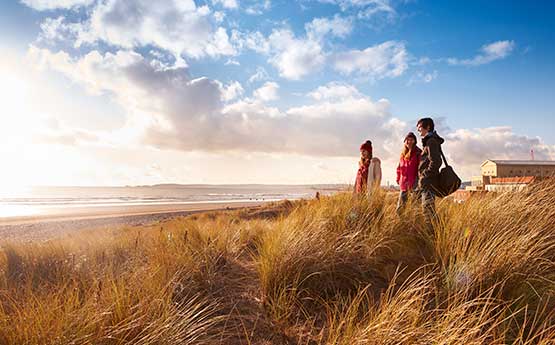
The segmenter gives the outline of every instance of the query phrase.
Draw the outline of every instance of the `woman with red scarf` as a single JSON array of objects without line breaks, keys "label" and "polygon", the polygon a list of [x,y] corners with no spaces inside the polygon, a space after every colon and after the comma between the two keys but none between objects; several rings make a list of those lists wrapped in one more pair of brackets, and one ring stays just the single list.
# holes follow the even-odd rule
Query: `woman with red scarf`
[{"label": "woman with red scarf", "polygon": [[354,194],[360,195],[365,194],[370,195],[375,188],[380,188],[382,174],[381,169],[381,163],[379,159],[372,156],[372,142],[368,140],[360,146],[361,157],[357,173],[354,190]]},{"label": "woman with red scarf", "polygon": [[401,154],[399,164],[397,168],[397,182],[400,187],[400,192],[397,207],[397,214],[401,213],[407,201],[409,193],[411,193],[415,189],[418,184],[418,168],[422,151],[417,145],[417,139],[414,133],[409,132],[404,140],[404,145]]}]

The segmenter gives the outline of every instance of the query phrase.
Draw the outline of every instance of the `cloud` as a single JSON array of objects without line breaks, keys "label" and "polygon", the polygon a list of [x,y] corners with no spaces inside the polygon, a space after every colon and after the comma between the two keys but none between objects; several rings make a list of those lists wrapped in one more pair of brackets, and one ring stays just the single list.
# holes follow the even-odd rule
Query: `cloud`
[{"label": "cloud", "polygon": [[[385,99],[375,101],[362,93],[354,86],[346,83],[334,82],[320,86],[307,94],[313,100],[306,104],[285,109],[269,106],[266,102],[276,99],[278,85],[269,81],[254,92],[252,97],[242,98],[243,90],[238,81],[225,85],[218,81],[203,77],[193,78],[186,67],[164,68],[134,52],[126,51],[101,54],[95,51],[78,58],[72,58],[64,52],[53,53],[46,49],[31,47],[28,54],[30,59],[40,66],[61,72],[75,82],[83,85],[93,94],[109,94],[127,111],[126,127],[112,134],[111,140],[127,140],[164,150],[215,152],[252,152],[298,154],[311,156],[344,157],[357,156],[359,144],[367,138],[375,143],[374,152],[383,160],[385,174],[396,166],[403,136],[414,127],[392,115],[390,102]],[[446,140],[444,151],[458,173],[466,179],[479,172],[479,164],[487,159],[527,159],[533,147],[537,159],[555,159],[555,146],[550,146],[541,139],[517,134],[509,127],[497,127],[451,130],[436,117],[439,132]],[[73,145],[94,142],[96,138],[93,133],[64,128],[42,138],[46,141]],[[97,141],[106,139],[100,136]]]},{"label": "cloud", "polygon": [[386,19],[390,20],[396,17],[397,13],[389,0],[318,0],[319,2],[333,4],[339,6],[342,11],[356,11],[358,19],[371,19],[377,16],[385,16]]},{"label": "cloud", "polygon": [[450,65],[456,65],[477,66],[490,63],[497,60],[503,59],[511,54],[515,47],[515,41],[503,40],[505,41],[499,41],[484,45],[480,48],[480,53],[473,58],[469,59],[462,59],[452,58],[446,59]]},{"label": "cloud", "polygon": [[232,65],[235,66],[240,66],[240,62],[234,59],[229,59],[223,64],[226,66]]},{"label": "cloud", "polygon": [[279,87],[278,83],[272,82],[266,82],[263,86],[257,89],[253,92],[253,96],[258,99],[265,102],[270,101],[277,100],[279,97],[278,93]]},{"label": "cloud", "polygon": [[427,72],[420,71],[413,75],[408,82],[407,85],[411,85],[417,83],[429,83],[436,79],[438,77],[438,73],[436,69],[432,72],[426,73]]},{"label": "cloud", "polygon": [[71,38],[75,40],[75,46],[79,47],[83,44],[92,44],[101,41],[113,46],[129,49],[140,47],[154,46],[167,51],[171,53],[181,66],[186,64],[182,57],[194,58],[228,56],[237,55],[237,50],[230,42],[230,38],[225,28],[214,26],[211,21],[211,10],[206,6],[197,6],[193,0],[162,0],[154,2],[147,0],[108,0],[98,2],[87,12],[88,16],[84,20],[74,23],[69,23],[59,18],[54,22],[50,19],[46,19],[42,26],[43,31],[42,36],[52,39],[57,38],[61,40]]},{"label": "cloud", "polygon": [[231,42],[238,49],[249,49],[268,56],[268,62],[278,70],[281,77],[292,80],[300,80],[308,75],[321,70],[328,62],[336,70],[346,75],[350,75],[356,72],[365,77],[371,77],[377,79],[400,76],[408,67],[410,58],[403,42],[389,41],[361,50],[353,50],[336,53],[326,50],[330,45],[330,38],[345,38],[353,31],[353,22],[352,17],[344,17],[337,15],[330,17],[316,18],[305,24],[305,35],[297,35],[287,27],[273,30],[267,37],[258,31],[254,32],[241,32],[233,29],[231,36]]},{"label": "cloud", "polygon": [[325,64],[329,54],[325,52],[324,47],[328,38],[333,37],[343,38],[351,33],[353,26],[351,19],[336,15],[331,18],[316,18],[305,25],[305,35],[298,36],[289,28],[274,29],[268,37],[257,31],[245,33],[236,30],[232,30],[231,41],[238,49],[249,49],[268,56],[268,62],[278,70],[281,77],[292,80],[299,80],[308,75],[321,69]]},{"label": "cloud", "polygon": [[57,18],[47,18],[40,24],[41,32],[39,33],[38,40],[43,41],[51,42],[60,39],[62,39],[68,36],[68,34],[73,34],[68,26],[65,26],[64,23],[65,18],[62,15]]},{"label": "cloud", "polygon": [[273,55],[268,61],[279,70],[280,76],[293,80],[298,80],[307,75],[322,68],[326,59],[322,46],[320,42],[309,38],[298,38],[288,29],[280,29],[272,32],[268,39],[273,51]]},{"label": "cloud", "polygon": [[335,82],[331,82],[323,86],[320,86],[316,89],[307,94],[309,96],[317,101],[324,100],[332,100],[352,98],[357,98],[361,97],[361,95],[357,88],[351,85],[345,83]]},{"label": "cloud", "polygon": [[450,153],[457,163],[467,166],[471,165],[475,166],[480,164],[487,159],[530,159],[530,155],[531,149],[534,149],[536,159],[543,160],[550,160],[555,159],[555,147],[545,144],[539,137],[531,137],[514,133],[511,127],[493,127],[470,129],[458,129],[447,134],[446,138]]},{"label": "cloud", "polygon": [[212,3],[215,5],[220,5],[225,8],[232,9],[234,9],[238,8],[238,4],[237,0],[212,0]]},{"label": "cloud", "polygon": [[269,79],[271,79],[270,78],[267,72],[263,67],[259,66],[256,68],[256,72],[249,77],[248,81],[249,83],[253,83],[257,81],[263,81]]},{"label": "cloud", "polygon": [[237,81],[233,81],[226,86],[221,88],[222,90],[222,100],[227,101],[231,101],[241,96],[244,92],[244,90],[241,84]]},{"label": "cloud", "polygon": [[405,47],[404,43],[396,41],[388,41],[377,45],[369,47],[363,50],[352,50],[345,52],[335,54],[333,58],[333,65],[335,69],[343,74],[348,75],[356,73],[378,79],[397,77],[403,74],[408,67],[408,53]]},{"label": "cloud", "polygon": [[246,9],[246,13],[252,15],[260,15],[267,11],[271,8],[271,1],[269,0],[255,0],[253,5],[247,7]]},{"label": "cloud", "polygon": [[98,143],[99,137],[94,133],[89,131],[74,129],[61,130],[60,129],[56,130],[50,130],[46,131],[44,130],[36,134],[32,141],[44,144],[54,144],[72,146],[94,143]]},{"label": "cloud", "polygon": [[80,7],[85,6],[92,4],[95,0],[20,0],[23,4],[36,10],[40,11],[60,9],[68,9]]},{"label": "cloud", "polygon": [[262,54],[268,54],[271,48],[270,43],[266,37],[261,33],[257,31],[253,32],[245,33],[238,30],[232,30],[231,37],[231,42],[239,49],[249,49]]},{"label": "cloud", "polygon": [[59,42],[67,43],[70,42],[76,48],[80,47],[84,43],[94,41],[85,25],[80,22],[68,22],[66,16],[59,16],[56,18],[47,17],[40,25],[41,30],[36,41],[40,43],[45,43],[49,45],[54,45]]},{"label": "cloud", "polygon": [[315,40],[319,40],[323,39],[327,35],[331,35],[337,37],[343,38],[347,36],[352,32],[353,28],[353,23],[351,18],[344,18],[336,14],[333,18],[315,18],[309,23],[305,24],[305,29],[309,38]]},{"label": "cloud", "polygon": [[[358,154],[357,148],[362,140],[369,137],[384,143],[397,135],[397,129],[391,126],[394,122],[389,110],[389,102],[385,100],[373,101],[368,97],[359,93],[353,86],[343,86],[352,91],[349,97],[323,97],[312,104],[282,110],[266,105],[263,100],[276,99],[278,84],[269,82],[254,92],[256,97],[239,99],[232,104],[225,104],[222,100],[235,98],[242,92],[235,82],[223,87],[221,82],[202,77],[192,79],[186,67],[172,68],[163,68],[134,52],[124,51],[103,54],[93,51],[79,58],[72,58],[64,52],[53,53],[46,49],[31,47],[28,56],[39,66],[59,71],[95,94],[109,94],[127,110],[128,118],[126,131],[134,134],[141,143],[163,149],[171,149],[183,151],[226,151],[292,153],[327,156],[352,156]],[[379,148],[377,143],[376,152],[384,152],[385,146]],[[327,89],[340,87],[328,84]],[[324,88],[313,91],[324,93]]]}]

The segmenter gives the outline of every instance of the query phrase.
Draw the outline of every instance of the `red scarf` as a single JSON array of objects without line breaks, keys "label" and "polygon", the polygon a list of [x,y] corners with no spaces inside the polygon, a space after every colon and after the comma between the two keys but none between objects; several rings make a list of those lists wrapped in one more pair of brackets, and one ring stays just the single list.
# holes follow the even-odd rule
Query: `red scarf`
[{"label": "red scarf", "polygon": [[356,180],[355,185],[355,192],[358,193],[363,193],[366,191],[368,178],[369,170],[370,159],[368,159],[363,161],[363,160],[359,161],[359,168],[357,172]]}]

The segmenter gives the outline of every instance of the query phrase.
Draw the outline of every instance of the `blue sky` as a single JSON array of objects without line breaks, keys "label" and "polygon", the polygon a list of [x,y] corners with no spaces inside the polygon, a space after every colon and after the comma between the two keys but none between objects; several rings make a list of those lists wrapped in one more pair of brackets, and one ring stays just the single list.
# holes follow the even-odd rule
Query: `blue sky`
[{"label": "blue sky", "polygon": [[[0,61],[5,80],[22,80],[20,96],[33,107],[12,101],[9,113],[20,112],[19,120],[4,114],[5,131],[13,134],[22,129],[21,122],[41,123],[26,133],[28,154],[24,160],[14,151],[5,153],[21,168],[39,164],[38,152],[54,153],[60,168],[52,170],[41,179],[28,175],[22,183],[47,184],[133,184],[168,182],[223,182],[298,183],[349,182],[360,143],[367,138],[374,140],[376,154],[383,160],[386,177],[391,178],[404,134],[414,128],[414,121],[425,114],[438,119],[439,132],[447,138],[446,152],[466,177],[478,172],[479,162],[489,158],[527,158],[532,148],[541,159],[555,159],[555,66],[555,4],[551,1],[454,1],[334,0],[262,1],[240,0],[165,0],[157,2],[120,0],[16,0],[0,2],[0,48],[8,58]],[[98,176],[77,168],[61,169],[77,157],[115,172]],[[15,99],[15,88],[3,82],[4,96]],[[145,152],[145,161],[127,158],[130,152]],[[214,171],[224,167],[234,166],[226,178]],[[299,175],[286,173],[293,163],[299,167]]]}]

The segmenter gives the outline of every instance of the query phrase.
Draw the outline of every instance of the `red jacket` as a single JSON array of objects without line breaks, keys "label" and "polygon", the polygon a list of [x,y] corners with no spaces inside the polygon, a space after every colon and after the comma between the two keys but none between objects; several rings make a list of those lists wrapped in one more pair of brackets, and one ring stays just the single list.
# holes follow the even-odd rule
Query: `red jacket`
[{"label": "red jacket", "polygon": [[403,157],[400,158],[399,164],[397,168],[397,182],[400,186],[400,190],[403,191],[413,190],[417,186],[418,178],[418,169],[422,152],[420,148],[416,147],[413,151],[409,160],[408,160]]},{"label": "red jacket", "polygon": [[358,169],[356,178],[355,183],[355,193],[362,193],[366,192],[367,186],[368,174],[368,170],[370,162],[370,160],[366,161],[368,162],[363,163],[359,161],[359,169]]}]

